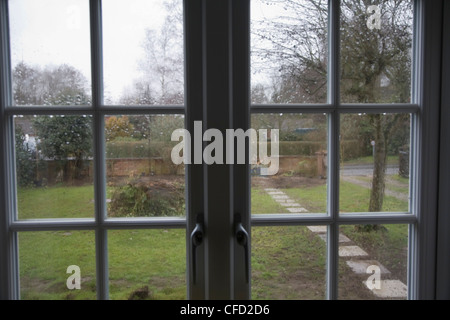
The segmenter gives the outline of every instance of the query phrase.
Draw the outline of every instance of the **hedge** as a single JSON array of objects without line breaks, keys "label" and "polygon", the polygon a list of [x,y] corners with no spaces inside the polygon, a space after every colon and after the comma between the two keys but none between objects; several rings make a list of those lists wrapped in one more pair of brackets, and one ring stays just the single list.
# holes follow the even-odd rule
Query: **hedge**
[{"label": "hedge", "polygon": [[171,150],[176,144],[176,142],[165,142],[159,141],[150,143],[146,140],[142,140],[138,141],[120,141],[108,142],[106,145],[106,158],[109,159],[132,158],[141,158],[170,157]]},{"label": "hedge", "polygon": [[[171,150],[178,142],[162,142],[164,141],[149,142],[145,139],[140,141],[120,141],[108,142],[106,145],[106,155],[107,159],[129,158],[151,158],[155,157],[170,158]],[[300,155],[309,156],[314,156],[316,152],[326,150],[327,146],[325,142],[309,141],[279,141],[279,155],[284,156]],[[357,158],[365,155],[365,150],[362,148],[359,140],[347,140],[341,142],[341,152],[342,160],[347,160]],[[271,144],[269,141],[267,149],[270,156],[271,153]]]}]

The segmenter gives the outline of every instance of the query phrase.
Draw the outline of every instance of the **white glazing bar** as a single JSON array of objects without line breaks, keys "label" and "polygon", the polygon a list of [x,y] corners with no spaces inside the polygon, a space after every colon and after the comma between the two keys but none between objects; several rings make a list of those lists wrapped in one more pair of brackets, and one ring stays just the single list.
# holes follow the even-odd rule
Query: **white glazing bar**
[{"label": "white glazing bar", "polygon": [[[409,165],[410,171],[409,188],[410,196],[409,211],[417,218],[418,214],[419,178],[419,129],[419,121],[421,110],[419,103],[421,99],[420,96],[422,82],[420,80],[422,77],[421,62],[422,58],[421,39],[423,32],[423,24],[422,20],[423,16],[422,5],[422,1],[416,0],[414,4],[414,22],[413,35],[411,85],[411,98],[412,102],[419,105],[419,110],[412,114],[411,124],[410,147],[410,161]],[[417,241],[418,237],[418,223],[410,224],[408,231],[408,259],[407,282],[408,292],[407,296],[409,300],[417,298],[417,253],[418,245]]]},{"label": "white glazing bar", "polygon": [[[5,114],[5,110],[7,102],[7,96],[8,86],[6,84],[5,78],[7,78],[7,64],[5,64],[5,53],[7,55],[9,43],[7,33],[7,1],[0,1],[0,8],[0,61],[0,119],[2,126],[2,132],[0,136],[0,173],[3,177],[7,172],[6,163],[6,159],[7,155],[5,151],[7,142],[5,138],[4,129],[6,116]],[[5,179],[0,180],[0,299],[4,300],[9,298],[8,282],[9,274],[8,254],[7,254],[9,245],[8,244],[9,223],[7,215],[7,199],[5,195],[7,187]]]},{"label": "white glazing bar", "polygon": [[413,223],[417,222],[417,217],[407,212],[403,213],[399,213],[385,212],[387,213],[380,212],[376,213],[372,212],[366,213],[357,213],[341,214],[337,220],[339,224],[406,224]]},{"label": "white glazing bar", "polygon": [[[80,219],[55,219],[23,220],[12,222],[10,226],[10,230],[15,232],[30,231],[53,231],[76,230],[95,230],[98,228],[98,224],[95,219],[85,218]],[[144,229],[163,228],[165,229],[186,228],[186,219],[181,217],[166,217],[162,218],[114,218],[106,219],[103,223],[103,229]]]},{"label": "white glazing bar", "polygon": [[419,106],[415,104],[362,104],[364,105],[358,104],[340,104],[339,107],[339,112],[342,113],[414,113],[419,111]]},{"label": "white glazing bar", "polygon": [[95,200],[95,217],[97,224],[95,232],[96,245],[97,297],[100,300],[105,300],[109,298],[108,264],[107,231],[103,224],[106,217],[106,188],[105,184],[106,178],[105,166],[104,125],[104,116],[100,109],[103,103],[103,74],[102,33],[102,4],[101,0],[90,0],[90,16],[91,38],[91,55],[92,77],[92,102],[94,110],[93,128],[94,140],[94,158],[95,168],[94,172]]},{"label": "white glazing bar", "polygon": [[274,226],[279,226],[302,225],[306,226],[315,225],[330,225],[333,221],[329,216],[325,214],[304,215],[302,214],[256,214],[251,216],[251,227]]},{"label": "white glazing bar", "polygon": [[416,64],[418,77],[416,86],[418,101],[421,107],[421,112],[417,115],[418,147],[416,151],[418,155],[417,166],[418,175],[416,180],[417,186],[417,214],[418,218],[417,231],[415,231],[417,248],[411,248],[412,252],[417,255],[417,261],[415,277],[411,279],[417,288],[413,288],[416,299],[435,299],[436,290],[436,240],[438,201],[438,182],[439,174],[438,170],[439,138],[439,109],[441,102],[440,91],[442,64],[442,53],[443,1],[427,1],[421,0],[418,13],[419,27],[416,28],[417,50],[421,54],[415,59],[420,59]]},{"label": "white glazing bar", "polygon": [[[4,111],[8,115],[13,115],[17,114],[24,115],[33,115],[37,114],[42,115],[73,115],[71,114],[80,115],[89,115],[94,113],[93,107],[79,106],[20,106],[21,107],[13,106]],[[103,114],[112,115],[118,114],[120,115],[125,113],[128,114],[184,114],[185,110],[185,106],[97,106],[97,111],[99,111]]]},{"label": "white glazing bar", "polygon": [[2,127],[1,130],[1,139],[0,143],[1,153],[0,167],[2,178],[0,190],[1,191],[0,206],[0,259],[0,298],[7,299],[20,299],[19,287],[18,252],[17,233],[10,231],[10,224],[15,220],[16,204],[15,171],[14,142],[14,137],[13,118],[6,113],[7,108],[12,105],[12,90],[10,54],[8,0],[1,0],[0,5],[0,106],[1,112],[0,119]]},{"label": "white glazing bar", "polygon": [[33,219],[34,220],[23,220],[12,222],[10,226],[10,230],[16,232],[33,231],[53,231],[76,230],[95,230],[96,226],[96,223],[94,219],[41,219],[37,220]]},{"label": "white glazing bar", "polygon": [[[251,105],[251,113],[325,113],[329,113],[335,111],[335,104],[262,104]],[[339,113],[414,113],[419,111],[419,105],[415,104],[339,104]]]},{"label": "white glazing bar", "polygon": [[339,224],[387,224],[411,224],[417,222],[417,218],[413,215],[407,212],[395,213],[382,213],[384,212],[372,213],[352,213],[341,215],[338,218],[334,219],[325,214],[312,214],[308,215],[302,214],[279,214],[275,213],[271,214],[260,214],[252,215],[251,220],[251,224],[258,227],[265,226],[278,226],[301,225],[305,226],[314,225],[330,225],[334,223]]},{"label": "white glazing bar", "polygon": [[104,221],[104,227],[108,229],[162,229],[181,229],[186,228],[187,223],[185,217],[163,217],[161,218],[128,218],[130,219],[122,218],[109,218]]},{"label": "white glazing bar", "polygon": [[106,105],[99,108],[103,114],[113,115],[116,114],[125,114],[123,113],[130,114],[185,114],[185,105],[174,105],[160,106],[156,105],[150,106],[112,106]]},{"label": "white glazing bar", "polygon": [[6,113],[8,115],[89,115],[93,113],[92,107],[80,106],[13,106],[7,108]]},{"label": "white glazing bar", "polygon": [[265,113],[328,113],[333,111],[334,107],[330,105],[326,104],[254,104],[250,106],[250,112],[254,114]]}]

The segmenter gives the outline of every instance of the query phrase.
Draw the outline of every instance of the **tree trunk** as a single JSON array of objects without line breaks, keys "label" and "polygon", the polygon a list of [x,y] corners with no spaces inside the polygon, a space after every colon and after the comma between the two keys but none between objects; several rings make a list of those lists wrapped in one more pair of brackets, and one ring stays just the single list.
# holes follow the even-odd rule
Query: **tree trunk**
[{"label": "tree trunk", "polygon": [[369,212],[378,212],[382,211],[383,202],[385,186],[386,158],[387,158],[386,141],[386,137],[382,127],[382,115],[378,114],[373,116],[375,132],[375,145],[374,160],[373,175],[371,195],[370,194]]}]

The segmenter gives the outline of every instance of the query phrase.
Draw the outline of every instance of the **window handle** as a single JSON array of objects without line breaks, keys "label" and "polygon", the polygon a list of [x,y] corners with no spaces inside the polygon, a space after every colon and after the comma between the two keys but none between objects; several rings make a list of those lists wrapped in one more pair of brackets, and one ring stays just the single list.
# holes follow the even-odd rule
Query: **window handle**
[{"label": "window handle", "polygon": [[196,268],[197,260],[197,247],[201,245],[203,242],[204,234],[203,229],[204,219],[203,214],[198,214],[196,220],[196,225],[192,232],[190,236],[191,247],[192,257],[192,263],[193,281],[194,285],[196,283],[197,271],[197,266]]},{"label": "window handle", "polygon": [[238,212],[238,214],[235,214],[235,237],[238,244],[244,248],[245,260],[245,271],[246,283],[249,283],[249,250],[248,243],[249,237],[248,233],[245,229],[242,224],[241,216]]}]

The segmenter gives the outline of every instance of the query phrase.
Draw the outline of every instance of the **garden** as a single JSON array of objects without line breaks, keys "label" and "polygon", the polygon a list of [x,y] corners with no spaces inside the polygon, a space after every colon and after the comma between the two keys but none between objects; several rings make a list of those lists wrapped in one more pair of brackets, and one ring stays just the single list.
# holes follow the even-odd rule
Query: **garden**
[{"label": "garden", "polygon": [[[185,269],[186,265],[185,230],[175,229],[155,230],[109,230],[108,235],[110,294],[111,299],[186,299]],[[303,226],[286,226],[282,227],[256,227],[252,229],[252,298],[257,299],[321,299],[325,298],[326,278],[326,246],[323,240]],[[93,231],[68,231],[28,232],[19,232],[19,253],[21,292],[21,299],[96,299],[95,262],[95,235]],[[78,186],[56,186],[41,188],[19,188],[18,203],[21,219],[57,218],[85,218],[94,216],[93,185]],[[325,212],[327,186],[324,180],[285,175],[269,178],[257,177],[253,178],[251,198],[253,213],[261,214],[272,213],[285,213],[286,209],[268,195],[265,189],[270,185],[283,191],[311,212]],[[341,232],[369,253],[371,258],[379,260],[395,276],[406,283],[406,272],[408,228],[404,225],[388,225],[366,233],[353,226],[341,226]],[[364,276],[357,276],[350,271],[344,259],[340,259],[339,272],[339,297],[371,299],[374,295],[363,285]],[[340,202],[341,212],[367,211],[369,189],[362,188],[358,185],[342,181]],[[68,265],[78,265],[81,270],[81,290],[68,290],[66,286]],[[384,203],[386,211],[405,211],[408,207],[407,202],[387,195]],[[393,176],[391,185],[400,193],[408,194],[407,182],[398,176]],[[168,180],[180,180],[180,177],[167,176]],[[160,186],[164,177],[158,177]],[[132,191],[132,197],[141,197]],[[145,208],[137,208],[138,213]],[[115,204],[110,202],[110,208]]]},{"label": "garden", "polygon": [[[177,216],[185,216],[185,185],[184,166],[170,163],[170,151],[174,144],[168,137],[171,130],[183,125],[183,118],[174,116],[156,116],[152,118],[141,116],[113,116],[106,119],[106,199],[108,216],[115,218]],[[35,128],[40,128],[39,137],[48,137],[40,143],[37,152],[24,147],[24,133],[16,126],[17,173],[19,185],[17,193],[19,219],[93,218],[95,209],[93,178],[93,162],[89,148],[77,154],[81,130],[86,140],[91,138],[85,132],[90,125],[88,117],[67,117],[41,117],[33,120]],[[409,178],[399,173],[399,151],[407,142],[408,133],[403,129],[409,118],[392,116],[376,119],[371,116],[349,115],[341,119],[341,177],[339,187],[339,208],[341,213],[374,211],[383,212],[407,212],[409,208]],[[251,214],[286,214],[298,212],[312,214],[327,213],[327,126],[326,115],[301,115],[256,115],[253,119],[253,126],[266,129],[280,128],[280,170],[275,176],[262,176],[252,173],[251,198]],[[108,266],[110,299],[186,299],[186,235],[184,229],[108,230]],[[326,235],[313,232],[306,226],[252,227],[252,299],[324,299],[326,290]],[[96,283],[95,232],[86,230],[19,232],[19,262],[21,299],[96,299]],[[361,247],[370,259],[378,262],[389,272],[382,275],[383,279],[398,279],[406,284],[408,231],[408,225],[357,226],[344,225],[339,228],[342,236],[350,240],[345,244]],[[351,269],[352,257],[341,257],[339,265],[339,297],[343,299],[378,299],[363,282],[370,276],[366,273],[356,274]],[[372,122],[379,120],[389,129],[390,142],[384,149],[384,184],[382,200],[376,208],[371,208],[376,186],[373,178],[377,171],[373,161],[377,156],[370,143]],[[79,265],[81,274],[81,290],[67,290],[66,281],[69,276],[66,271],[69,265]],[[59,127],[73,127],[73,141]],[[272,194],[282,194],[289,202],[278,201]],[[55,149],[61,139],[69,141],[63,148]]]}]

